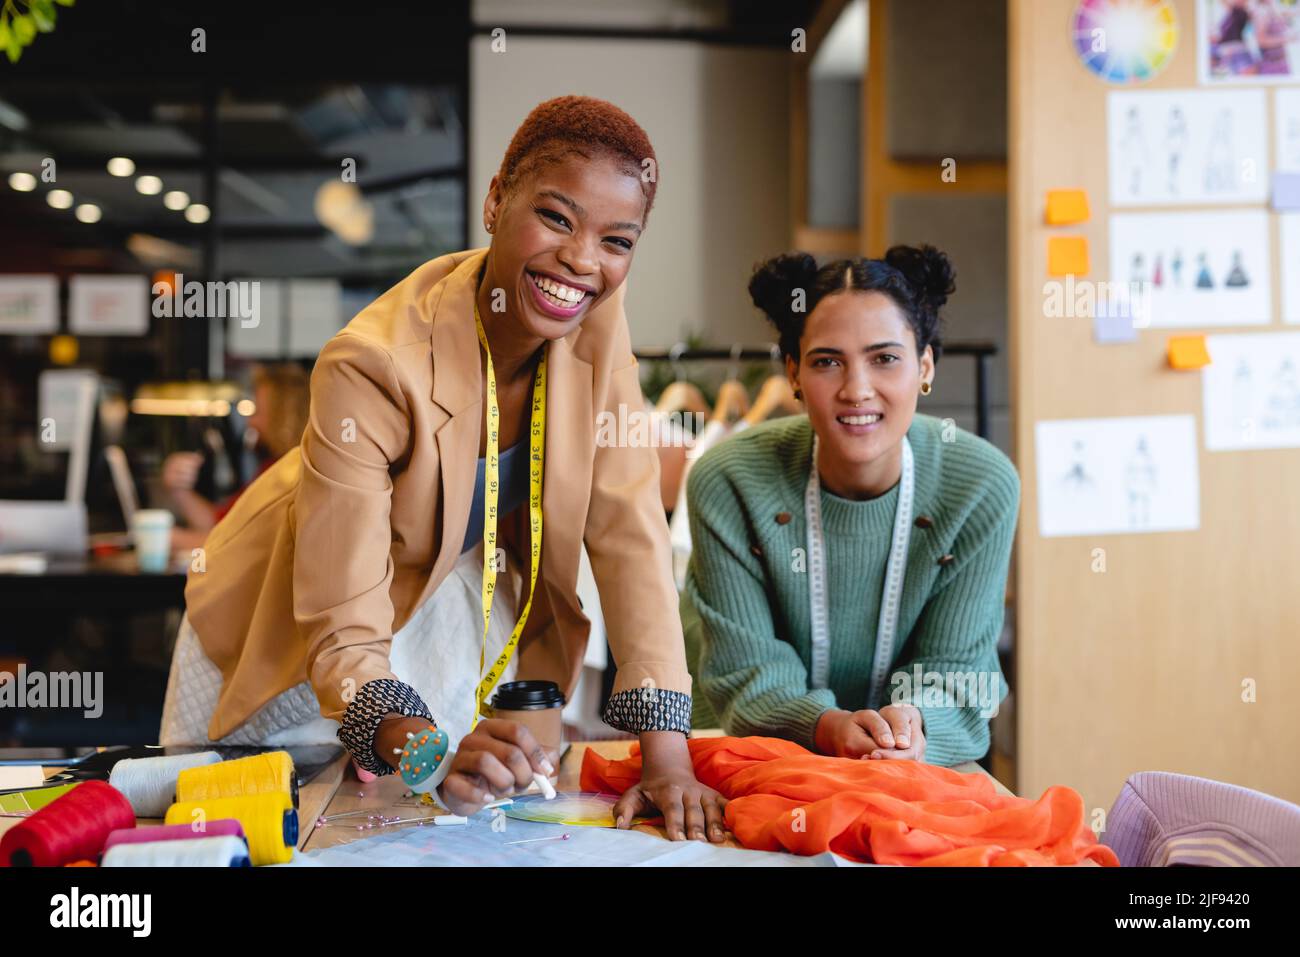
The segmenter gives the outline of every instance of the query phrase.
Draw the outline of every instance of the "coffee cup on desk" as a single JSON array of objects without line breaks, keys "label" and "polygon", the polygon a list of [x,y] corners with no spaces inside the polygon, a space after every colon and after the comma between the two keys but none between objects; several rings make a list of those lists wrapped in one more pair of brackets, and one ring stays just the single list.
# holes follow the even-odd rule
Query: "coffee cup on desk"
[{"label": "coffee cup on desk", "polygon": [[170,544],[171,532],[174,520],[171,512],[165,509],[142,509],[136,511],[132,519],[131,532],[140,572],[165,572],[169,568],[171,552]]},{"label": "coffee cup on desk", "polygon": [[552,750],[557,759],[561,753],[563,738],[562,710],[565,704],[564,696],[555,682],[537,680],[502,683],[491,700],[491,705],[493,717],[517,722],[527,727],[542,747]]}]

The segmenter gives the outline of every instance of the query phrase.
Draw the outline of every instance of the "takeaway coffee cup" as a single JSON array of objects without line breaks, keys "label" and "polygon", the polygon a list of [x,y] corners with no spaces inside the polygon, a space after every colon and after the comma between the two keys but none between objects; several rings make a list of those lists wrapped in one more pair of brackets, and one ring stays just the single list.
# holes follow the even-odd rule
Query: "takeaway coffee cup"
[{"label": "takeaway coffee cup", "polygon": [[552,750],[557,759],[561,752],[563,734],[562,725],[562,711],[566,701],[556,682],[532,680],[508,682],[499,686],[491,701],[493,716],[500,719],[515,721],[525,725],[543,747]]},{"label": "takeaway coffee cup", "polygon": [[163,509],[142,509],[135,512],[130,526],[140,571],[145,572],[166,572],[170,561],[170,535],[173,523],[173,517],[170,511]]}]

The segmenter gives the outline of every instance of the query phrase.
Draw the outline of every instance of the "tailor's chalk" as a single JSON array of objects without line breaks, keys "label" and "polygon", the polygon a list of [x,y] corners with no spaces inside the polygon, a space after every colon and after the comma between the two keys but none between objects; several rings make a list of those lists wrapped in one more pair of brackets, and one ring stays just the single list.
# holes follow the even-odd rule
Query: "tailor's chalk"
[{"label": "tailor's chalk", "polygon": [[468,823],[468,818],[460,815],[448,814],[433,818],[434,824],[438,826],[448,826],[463,825]]},{"label": "tailor's chalk", "polygon": [[553,800],[556,796],[556,790],[547,777],[536,771],[533,775],[533,780],[539,788],[544,796],[545,800]]}]

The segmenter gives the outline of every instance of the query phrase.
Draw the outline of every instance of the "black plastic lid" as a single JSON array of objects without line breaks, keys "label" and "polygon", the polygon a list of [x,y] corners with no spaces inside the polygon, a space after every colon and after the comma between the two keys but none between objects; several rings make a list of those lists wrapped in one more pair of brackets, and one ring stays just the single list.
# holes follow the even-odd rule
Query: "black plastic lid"
[{"label": "black plastic lid", "polygon": [[565,699],[558,686],[555,682],[540,680],[510,682],[500,685],[491,702],[492,709],[512,711],[533,710],[540,710],[565,706]]}]

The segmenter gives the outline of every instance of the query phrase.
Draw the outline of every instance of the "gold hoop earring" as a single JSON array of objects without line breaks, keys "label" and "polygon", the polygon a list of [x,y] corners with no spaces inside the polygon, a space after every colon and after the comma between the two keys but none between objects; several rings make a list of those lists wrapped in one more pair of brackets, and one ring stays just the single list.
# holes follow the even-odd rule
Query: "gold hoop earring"
[{"label": "gold hoop earring", "polygon": [[920,391],[922,395],[929,395],[933,389],[929,381],[925,381],[921,383]]}]

